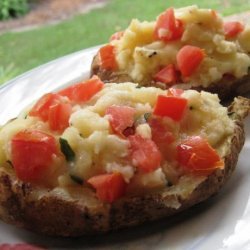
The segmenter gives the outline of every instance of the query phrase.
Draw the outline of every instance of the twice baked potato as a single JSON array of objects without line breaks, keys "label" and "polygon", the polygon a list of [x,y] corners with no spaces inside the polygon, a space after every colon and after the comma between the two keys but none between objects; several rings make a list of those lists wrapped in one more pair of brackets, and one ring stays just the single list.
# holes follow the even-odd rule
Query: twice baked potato
[{"label": "twice baked potato", "polygon": [[92,63],[92,74],[97,75],[104,81],[109,82],[125,82],[127,81],[136,82],[143,86],[154,86],[166,89],[173,86],[177,88],[203,90],[214,93],[217,93],[222,100],[228,99],[240,95],[244,95],[250,91],[250,82],[249,75],[250,59],[249,55],[250,49],[249,43],[250,39],[250,28],[237,21],[223,21],[219,14],[210,9],[199,9],[196,5],[184,8],[178,9],[169,8],[158,16],[155,22],[141,22],[136,19],[132,21],[128,28],[121,32],[114,34],[108,44],[100,48]]},{"label": "twice baked potato", "polygon": [[0,135],[0,218],[6,222],[34,231],[55,236],[77,236],[104,232],[134,225],[172,215],[203,201],[218,192],[231,175],[236,166],[239,153],[244,143],[243,119],[249,112],[250,103],[248,99],[238,97],[229,108],[221,107],[217,95],[191,90],[184,91],[176,89],[164,90],[152,87],[146,88],[133,83],[105,84],[95,77],[84,82],[71,86],[56,93],[50,93],[43,96],[27,111],[1,128]]}]

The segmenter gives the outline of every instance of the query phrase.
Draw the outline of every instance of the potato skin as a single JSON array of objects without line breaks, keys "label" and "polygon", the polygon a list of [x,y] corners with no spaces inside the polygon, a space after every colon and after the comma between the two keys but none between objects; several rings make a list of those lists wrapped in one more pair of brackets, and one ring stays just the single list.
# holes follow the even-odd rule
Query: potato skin
[{"label": "potato skin", "polygon": [[[0,218],[6,222],[37,232],[49,235],[69,237],[100,233],[140,224],[146,222],[175,214],[207,199],[219,191],[231,175],[237,163],[239,153],[243,146],[245,139],[243,125],[243,119],[248,115],[250,108],[250,100],[245,98],[236,98],[232,105],[228,108],[235,125],[234,134],[227,146],[228,152],[224,159],[226,167],[222,170],[217,170],[198,185],[188,197],[184,199],[180,194],[168,193],[168,188],[160,192],[139,196],[129,197],[125,197],[111,204],[105,204],[99,201],[95,205],[91,204],[84,204],[78,199],[68,198],[52,190],[43,190],[30,184],[19,181],[12,172],[0,167]],[[174,208],[168,205],[174,202],[179,202],[179,208]]]},{"label": "potato skin", "polygon": [[105,82],[119,83],[126,82],[133,82],[133,79],[127,75],[128,74],[117,71],[113,71],[102,69],[100,65],[99,55],[97,54],[96,54],[93,59],[91,66],[90,76],[96,75],[99,76],[100,79]]},{"label": "potato skin", "polygon": [[[232,76],[224,76],[219,82],[213,83],[209,86],[207,88],[203,87],[196,87],[190,88],[199,91],[204,90],[202,91],[207,91],[218,95],[221,100],[224,101],[232,100],[234,97],[241,96],[247,96],[250,92],[250,70],[247,75],[239,79]],[[112,71],[101,69],[100,62],[98,54],[93,58],[91,69],[91,75],[97,75],[105,82],[113,82],[117,83],[128,82],[134,82],[128,74],[122,72],[116,71],[112,72]],[[162,87],[162,85],[156,84],[153,81],[146,86]],[[163,88],[168,88],[165,84]],[[175,86],[170,86],[173,87]]]}]

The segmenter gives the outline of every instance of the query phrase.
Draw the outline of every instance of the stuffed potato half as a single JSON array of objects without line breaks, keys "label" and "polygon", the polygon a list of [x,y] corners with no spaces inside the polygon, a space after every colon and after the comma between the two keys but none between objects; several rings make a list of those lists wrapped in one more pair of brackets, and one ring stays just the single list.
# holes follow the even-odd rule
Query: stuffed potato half
[{"label": "stuffed potato half", "polygon": [[107,45],[102,46],[93,60],[92,67],[92,74],[97,74],[103,80],[109,82],[123,82],[128,81],[137,82],[144,86],[156,86],[165,89],[175,85],[179,88],[190,89],[205,90],[219,95],[220,99],[227,99],[239,95],[243,95],[250,91],[249,78],[249,69],[250,63],[249,52],[250,30],[248,26],[236,21],[224,21],[220,15],[215,11],[210,9],[201,9],[196,6],[190,6],[185,8],[177,9],[170,8],[161,13],[153,22],[141,21],[136,19],[132,20],[130,24],[124,31],[115,33],[111,38]]},{"label": "stuffed potato half", "polygon": [[84,82],[71,86],[56,93],[50,93],[44,96],[15,120],[8,123],[0,131],[1,155],[0,180],[0,216],[2,220],[33,231],[56,236],[76,236],[104,232],[134,225],[172,215],[204,200],[217,193],[231,175],[237,163],[239,153],[244,143],[243,119],[249,112],[249,99],[237,98],[228,109],[219,105],[218,96],[204,92],[199,93],[193,90],[184,91],[173,89],[167,91],[155,88],[138,88],[138,85],[132,83],[114,84],[104,84],[96,77]]}]

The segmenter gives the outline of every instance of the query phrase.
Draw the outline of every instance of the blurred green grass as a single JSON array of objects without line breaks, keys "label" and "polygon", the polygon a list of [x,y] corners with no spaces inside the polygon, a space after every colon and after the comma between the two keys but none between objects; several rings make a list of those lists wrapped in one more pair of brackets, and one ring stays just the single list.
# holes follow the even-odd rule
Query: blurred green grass
[{"label": "blurred green grass", "polygon": [[[141,20],[152,20],[161,12],[170,6],[179,7],[195,4],[198,1],[182,0],[155,0],[151,3],[147,0],[110,0],[106,6],[100,9],[96,9],[86,14],[78,15],[71,19],[56,25],[52,25],[28,31],[20,32],[10,32],[0,35],[0,84],[30,69],[54,59],[79,50],[106,42],[111,34],[118,30],[125,28],[134,16]],[[250,0],[199,0],[199,7],[216,9],[224,15],[228,15],[239,12],[245,11],[250,9]]]}]

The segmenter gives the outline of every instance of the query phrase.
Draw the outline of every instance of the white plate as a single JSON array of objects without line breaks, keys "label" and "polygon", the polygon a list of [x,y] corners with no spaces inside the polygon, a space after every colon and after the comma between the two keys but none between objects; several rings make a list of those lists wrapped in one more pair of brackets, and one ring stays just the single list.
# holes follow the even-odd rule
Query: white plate
[{"label": "white plate", "polygon": [[[95,237],[83,237],[75,239],[70,239],[54,238],[41,236],[0,222],[0,243],[18,243],[23,242],[41,245],[50,249],[134,249],[138,250],[153,249],[169,249],[173,250],[186,249],[219,250],[233,249],[250,250],[250,163],[250,119],[246,119],[246,142],[240,156],[236,171],[230,180],[225,186],[219,195],[171,219],[165,219],[160,221],[130,229]],[[43,93],[52,91],[66,85],[88,77],[91,60],[97,49],[96,47],[72,54],[54,61],[28,72],[17,78],[0,88],[0,124],[4,124],[8,120],[14,117],[26,106],[41,96]]]}]

